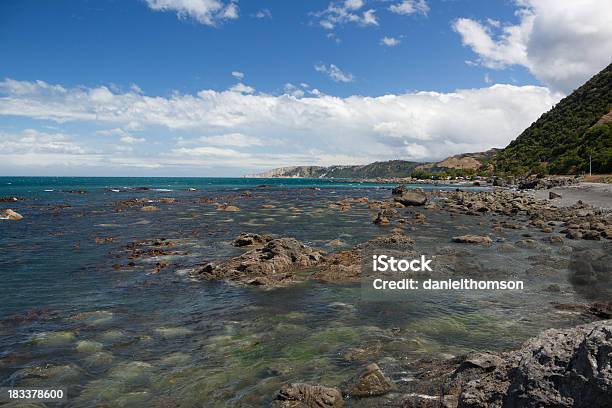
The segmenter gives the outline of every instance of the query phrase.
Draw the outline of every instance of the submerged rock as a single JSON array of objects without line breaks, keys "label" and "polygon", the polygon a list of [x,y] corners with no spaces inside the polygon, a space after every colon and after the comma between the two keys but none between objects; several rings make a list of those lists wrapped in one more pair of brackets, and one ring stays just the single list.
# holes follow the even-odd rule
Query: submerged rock
[{"label": "submerged rock", "polygon": [[492,239],[487,236],[472,235],[468,234],[468,235],[457,236],[452,238],[452,241],[458,243],[476,244],[490,246],[492,243]]},{"label": "submerged rock", "polygon": [[563,330],[551,329],[543,332],[537,337],[526,342],[519,350],[502,355],[503,361],[491,372],[479,379],[468,382],[464,387],[459,399],[459,408],[510,407],[545,407],[543,406],[598,408],[608,407],[612,398],[612,321],[607,320]]},{"label": "submerged rock", "polygon": [[344,404],[340,391],[336,389],[317,385],[311,385],[303,383],[293,383],[282,386],[271,406],[273,408],[341,408]]},{"label": "submerged rock", "polygon": [[270,241],[262,247],[251,250],[237,257],[217,263],[208,263],[195,272],[197,277],[208,280],[228,280],[252,285],[277,286],[289,283],[295,280],[295,271],[299,269],[314,266],[322,260],[322,254],[317,250],[305,245],[293,238],[279,238]]},{"label": "submerged rock", "polygon": [[376,363],[372,363],[360,370],[345,386],[346,393],[351,396],[358,397],[366,397],[384,395],[393,389],[393,384],[390,379],[388,379]]},{"label": "submerged rock", "polygon": [[14,211],[10,209],[5,209],[0,212],[0,220],[7,220],[18,221],[23,219],[23,216],[15,211]]}]

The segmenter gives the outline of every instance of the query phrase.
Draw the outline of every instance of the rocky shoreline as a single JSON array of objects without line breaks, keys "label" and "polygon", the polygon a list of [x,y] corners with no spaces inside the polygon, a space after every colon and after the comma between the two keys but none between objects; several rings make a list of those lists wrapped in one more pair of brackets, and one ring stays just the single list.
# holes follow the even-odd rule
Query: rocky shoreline
[{"label": "rocky shoreline", "polygon": [[[221,243],[230,249],[225,257],[187,260],[188,252],[176,236],[120,243],[120,252],[112,252],[115,271],[142,270],[149,276],[167,273],[179,265],[193,281],[225,281],[235,285],[282,291],[303,281],[313,281],[326,287],[341,283],[355,283],[361,280],[365,255],[371,248],[386,248],[417,256],[422,240],[435,239],[439,248],[432,254],[438,269],[449,274],[485,274],[500,267],[481,268],[468,262],[478,252],[512,253],[518,249],[531,250],[527,274],[545,276],[574,262],[572,279],[564,288],[554,284],[544,290],[561,293],[571,290],[585,299],[582,303],[569,303],[567,298],[554,308],[563,313],[576,313],[585,322],[612,317],[610,276],[612,232],[612,211],[581,202],[559,207],[559,197],[547,195],[540,199],[528,191],[498,188],[483,191],[459,188],[451,191],[415,190],[400,185],[388,192],[379,190],[369,198],[346,195],[326,195],[314,210],[324,217],[355,215],[351,221],[364,224],[379,233],[361,243],[345,244],[338,234],[328,243],[264,232],[256,226],[248,230],[235,229]],[[375,342],[360,342],[337,349],[339,363],[351,370],[342,383],[309,378],[279,378],[274,387],[266,391],[267,403],[276,408],[341,407],[451,407],[560,406],[599,407],[612,400],[610,367],[612,322],[606,320],[568,329],[549,329],[513,351],[447,355],[428,351],[401,359],[377,351]],[[222,214],[223,219],[247,214],[255,208],[267,214],[278,212],[290,217],[307,210],[287,205],[272,195],[261,195],[256,189],[215,197],[189,198],[194,209],[203,207],[211,214]],[[114,202],[111,209],[117,214],[135,213],[145,222],[166,215],[171,220],[175,209],[188,198],[159,197],[151,199],[140,198]],[[92,237],[97,247],[111,246],[121,241],[108,234]],[[305,201],[322,193],[315,189],[302,189],[295,196]],[[411,336],[395,331],[391,341],[397,343],[408,342]],[[580,251],[591,261],[583,265],[570,255]],[[443,226],[442,233],[427,237],[427,228]],[[24,220],[18,225],[30,222],[28,208],[24,207]],[[203,232],[193,230],[194,241]],[[205,233],[215,234],[210,223]],[[399,371],[410,380],[396,378]]]},{"label": "rocky shoreline", "polygon": [[[506,229],[525,230],[525,239],[515,244],[519,246],[536,246],[529,231],[538,231],[549,235],[547,241],[560,244],[565,240],[612,240],[612,212],[592,207],[583,203],[567,207],[558,207],[549,200],[538,200],[525,193],[507,190],[497,190],[485,192],[463,191],[435,191],[407,190],[400,186],[394,189],[391,196],[386,200],[375,202],[364,199],[341,200],[330,204],[330,208],[340,211],[350,211],[353,205],[365,205],[378,213],[372,222],[388,229],[388,234],[346,250],[326,254],[324,250],[313,248],[290,237],[275,238],[254,233],[242,233],[234,242],[234,246],[250,249],[234,258],[206,263],[192,273],[195,278],[206,280],[224,280],[242,284],[270,287],[285,286],[303,279],[303,271],[308,269],[307,278],[328,281],[359,281],[362,254],[368,247],[396,245],[405,251],[412,250],[413,239],[400,227],[407,225],[423,224],[427,222],[427,213],[441,211],[475,217],[491,214],[500,215],[499,221],[491,221],[492,234]],[[465,234],[449,237],[449,242],[490,246],[494,240],[488,235]],[[523,217],[526,221],[518,223],[518,216]]]},{"label": "rocky shoreline", "polygon": [[[319,384],[289,383],[282,388],[270,405],[275,408],[300,408],[341,407],[347,402],[356,407],[530,407],[547,406],[570,407],[605,407],[612,401],[612,321],[606,320],[563,330],[551,329],[526,342],[518,350],[502,353],[479,353],[445,359],[435,358],[406,363],[395,361],[389,364],[400,364],[418,380],[408,384],[398,384],[385,376],[385,365],[371,360],[339,389]],[[552,200],[538,200],[524,192],[501,189],[487,192],[467,191],[450,191],[428,192],[405,189],[399,185],[388,199],[374,202],[364,199],[344,199],[330,204],[330,208],[343,212],[352,210],[356,204],[378,212],[372,222],[388,230],[387,234],[348,249],[329,253],[286,237],[278,238],[245,232],[234,240],[234,246],[248,248],[243,254],[229,259],[205,264],[193,273],[194,278],[209,280],[224,280],[239,284],[272,287],[284,286],[308,279],[326,282],[357,282],[361,277],[361,265],[364,252],[370,247],[400,248],[404,253],[413,251],[413,240],[400,226],[427,222],[427,211],[442,211],[452,214],[474,217],[475,222],[483,215],[495,214],[499,216],[491,225],[492,232],[508,229],[523,230],[525,239],[514,244],[518,246],[536,245],[529,230],[548,234],[550,243],[561,243],[565,240],[612,240],[612,213],[580,203],[567,207],[557,207]],[[488,235],[467,234],[448,238],[450,242],[472,245],[490,246],[493,241]],[[591,306],[590,314],[609,319],[612,315],[611,303],[598,301]],[[609,268],[594,272],[601,282],[610,282]],[[591,275],[579,272],[576,279],[584,284],[592,279]],[[598,257],[601,263],[611,255],[604,250]]]},{"label": "rocky shoreline", "polygon": [[529,340],[515,350],[502,353],[483,352],[446,359],[429,359],[404,364],[404,368],[414,374],[418,381],[406,383],[393,383],[376,363],[366,365],[344,384],[342,389],[299,383],[288,384],[281,389],[270,405],[274,408],[339,408],[348,402],[357,407],[454,407],[463,408],[512,407],[569,407],[600,408],[609,407],[612,400],[612,320],[605,320],[562,330],[550,329]]}]

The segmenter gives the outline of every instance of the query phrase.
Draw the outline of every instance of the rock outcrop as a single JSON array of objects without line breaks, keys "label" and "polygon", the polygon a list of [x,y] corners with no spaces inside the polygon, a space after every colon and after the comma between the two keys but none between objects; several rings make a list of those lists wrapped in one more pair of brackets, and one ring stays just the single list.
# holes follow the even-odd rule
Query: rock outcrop
[{"label": "rock outcrop", "polygon": [[469,382],[465,385],[459,399],[459,408],[512,407],[569,407],[600,408],[609,407],[612,401],[612,321],[607,320],[563,330],[551,329],[528,341],[519,350],[502,354],[502,361],[492,362],[498,367],[480,378]]},{"label": "rock outcrop", "polygon": [[414,242],[408,235],[397,233],[378,237],[349,249],[333,253],[325,256],[315,272],[312,276],[313,279],[325,282],[355,282],[360,280],[362,276],[363,260],[364,254],[369,251],[376,248],[381,248],[393,250],[401,250],[406,255],[413,252],[413,246]]},{"label": "rock outcrop", "polygon": [[208,263],[194,273],[196,277],[207,280],[227,280],[249,285],[280,286],[293,282],[297,270],[317,265],[322,259],[322,253],[291,238],[278,238],[270,241],[262,247],[253,249],[237,257],[216,263]]}]

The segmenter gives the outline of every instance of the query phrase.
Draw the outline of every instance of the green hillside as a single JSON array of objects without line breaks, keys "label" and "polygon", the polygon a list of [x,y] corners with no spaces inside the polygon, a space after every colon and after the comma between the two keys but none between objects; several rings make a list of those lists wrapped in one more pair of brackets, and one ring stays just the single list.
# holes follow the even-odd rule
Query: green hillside
[{"label": "green hillside", "polygon": [[612,173],[612,115],[609,115],[612,105],[612,63],[604,69],[542,116],[496,156],[493,161],[496,173],[503,174],[547,173],[554,174],[572,174],[589,171],[589,156],[592,156],[593,173]]}]

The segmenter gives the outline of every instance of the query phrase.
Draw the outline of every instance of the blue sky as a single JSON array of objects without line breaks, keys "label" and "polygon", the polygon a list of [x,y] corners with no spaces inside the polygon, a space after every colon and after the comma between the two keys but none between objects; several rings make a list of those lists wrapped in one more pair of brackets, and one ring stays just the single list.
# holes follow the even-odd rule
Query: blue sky
[{"label": "blue sky", "polygon": [[68,174],[237,175],[283,165],[361,163],[384,159],[435,160],[450,154],[503,146],[560,98],[609,63],[611,7],[597,3],[601,13],[595,17],[581,11],[585,6],[542,0],[499,1],[451,0],[236,1],[222,0],[64,1],[8,1],[0,3],[0,157],[5,155],[0,174]]},{"label": "blue sky", "polygon": [[[282,92],[284,84],[306,82],[330,94],[344,96],[355,94],[373,96],[410,90],[431,90],[444,92],[486,85],[483,77],[486,73],[500,83],[538,84],[526,69],[519,67],[495,73],[483,67],[471,67],[464,62],[475,58],[470,49],[462,46],[460,36],[452,30],[451,22],[459,16],[478,19],[487,18],[515,22],[514,8],[510,2],[474,1],[445,1],[433,3],[427,14],[398,15],[385,8],[394,2],[372,2],[377,8],[378,26],[364,27],[358,24],[345,24],[332,31],[323,29],[312,13],[326,9],[330,1],[244,1],[239,4],[241,17],[235,20],[223,21],[213,28],[188,17],[179,20],[174,12],[154,12],[142,1],[69,1],[47,2],[21,0],[3,2],[0,37],[3,59],[0,69],[0,77],[25,80],[38,79],[70,86],[84,85],[89,86],[115,84],[126,88],[134,82],[149,94],[167,95],[175,91],[190,93],[203,89],[226,89],[235,82],[231,71],[243,72],[250,85],[267,92]],[[333,64],[356,77],[352,83],[337,83],[314,70],[313,66],[320,63]],[[382,37],[396,38],[401,42],[395,47],[381,46]],[[256,18],[250,16],[267,9],[272,17]],[[333,32],[340,42],[326,36]]]}]

